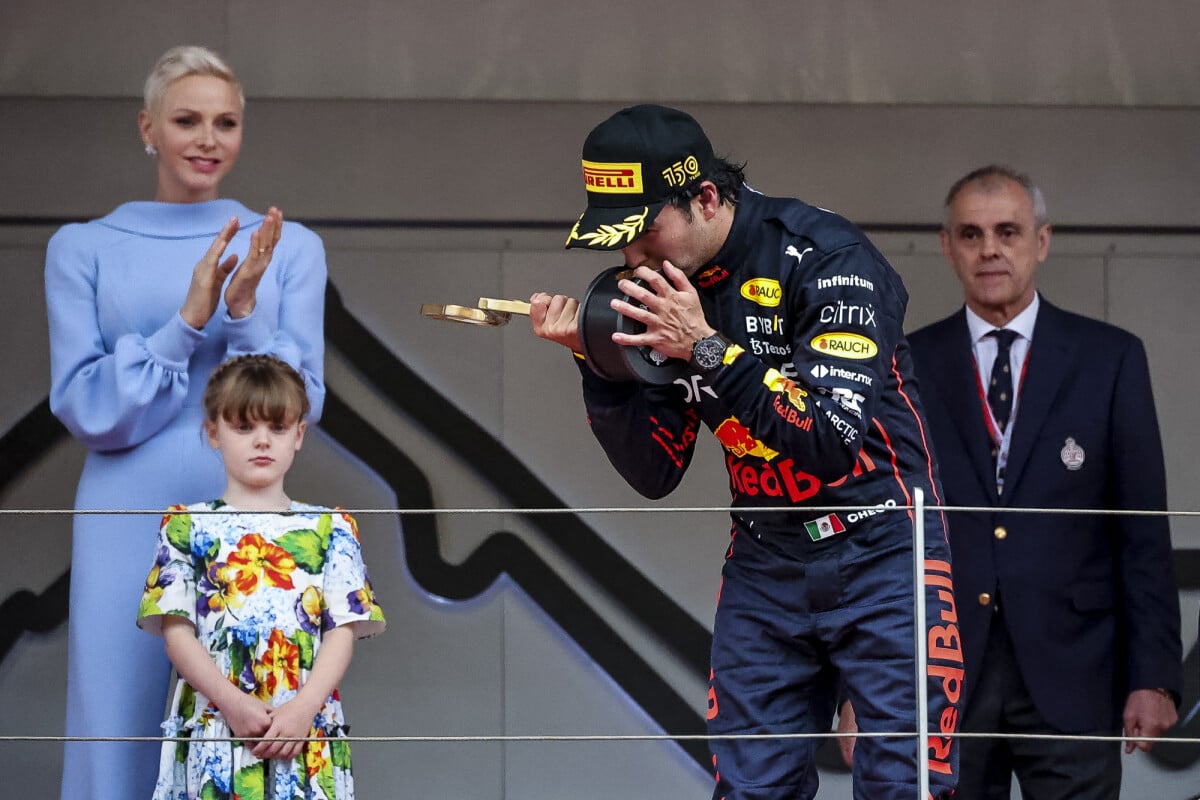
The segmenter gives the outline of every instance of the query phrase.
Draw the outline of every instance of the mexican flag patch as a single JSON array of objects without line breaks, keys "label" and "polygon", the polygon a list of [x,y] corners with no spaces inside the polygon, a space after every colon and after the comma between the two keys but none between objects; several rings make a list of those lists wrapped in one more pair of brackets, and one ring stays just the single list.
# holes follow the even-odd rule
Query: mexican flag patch
[{"label": "mexican flag patch", "polygon": [[844,525],[835,513],[812,521],[804,523],[805,528],[812,540],[817,541],[845,531],[846,529]]}]

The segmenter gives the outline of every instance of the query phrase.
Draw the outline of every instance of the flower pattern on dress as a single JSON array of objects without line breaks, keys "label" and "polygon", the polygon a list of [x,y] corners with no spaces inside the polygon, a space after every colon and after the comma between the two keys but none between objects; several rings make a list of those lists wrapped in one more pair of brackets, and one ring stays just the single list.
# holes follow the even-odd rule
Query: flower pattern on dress
[{"label": "flower pattern on dress", "polygon": [[293,589],[291,574],[296,568],[296,560],[287,550],[272,543],[265,541],[260,533],[251,533],[242,537],[237,544],[237,549],[228,559],[228,566],[238,571],[238,584],[243,594],[250,594],[255,591],[260,580],[271,586],[287,589]]},{"label": "flower pattern on dress", "polygon": [[223,562],[217,562],[209,565],[201,578],[196,601],[198,614],[202,617],[214,612],[220,613],[230,609],[239,608],[243,603],[246,595],[253,591],[253,580],[247,582],[238,570]]},{"label": "flower pattern on dress", "polygon": [[298,646],[276,629],[269,636],[267,648],[255,665],[254,672],[257,689],[256,694],[260,699],[268,700],[280,694],[282,690],[299,690],[299,665],[300,651]]},{"label": "flower pattern on dress", "polygon": [[295,607],[297,618],[302,629],[309,634],[316,634],[323,630],[327,630],[334,627],[333,621],[326,608],[321,591],[315,587],[310,586],[304,590],[301,597],[297,599]]},{"label": "flower pattern on dress", "polygon": [[[153,562],[144,590],[137,624],[159,634],[163,615],[185,616],[195,624],[198,639],[232,684],[274,707],[293,699],[316,660],[323,631],[354,622],[356,636],[370,636],[383,630],[385,622],[362,560],[358,529],[353,517],[339,510],[296,504],[287,514],[192,513],[229,508],[218,502],[173,507],[163,516]],[[352,800],[354,792],[349,744],[343,740],[346,728],[338,692],[334,690],[314,719],[310,737],[298,757],[287,763],[258,761],[241,743],[222,741],[233,736],[221,712],[182,678],[176,683],[163,735],[184,740],[164,742],[154,800],[200,800],[227,796],[268,800]]]},{"label": "flower pattern on dress", "polygon": [[166,586],[175,580],[174,573],[162,570],[170,560],[170,549],[164,545],[158,549],[156,560],[149,573],[144,588],[144,597],[152,603],[156,603],[161,597]]}]

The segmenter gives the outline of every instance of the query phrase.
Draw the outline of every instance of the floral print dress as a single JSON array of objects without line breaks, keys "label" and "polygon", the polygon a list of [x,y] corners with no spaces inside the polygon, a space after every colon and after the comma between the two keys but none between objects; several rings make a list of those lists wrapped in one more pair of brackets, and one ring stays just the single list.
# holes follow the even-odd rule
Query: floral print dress
[{"label": "floral print dress", "polygon": [[[386,625],[362,560],[357,525],[351,516],[337,510],[296,503],[285,513],[193,513],[235,509],[220,501],[172,507],[162,519],[155,561],[146,582],[137,621],[144,630],[161,636],[163,615],[185,617],[195,624],[198,639],[231,682],[274,708],[293,698],[309,674],[320,647],[322,632],[353,622],[358,638],[380,633]],[[347,729],[336,689],[316,717],[310,736],[315,737],[293,761],[261,761],[238,742],[224,741],[234,736],[220,711],[181,678],[175,685],[163,730],[166,737],[186,739],[163,742],[154,800],[351,800],[354,796],[349,743],[341,739]]]}]

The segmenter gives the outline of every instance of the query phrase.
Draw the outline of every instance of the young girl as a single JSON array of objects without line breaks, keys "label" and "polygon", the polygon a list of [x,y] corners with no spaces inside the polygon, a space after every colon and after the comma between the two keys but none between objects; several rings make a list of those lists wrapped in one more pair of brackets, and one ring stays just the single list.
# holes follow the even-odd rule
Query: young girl
[{"label": "young girl", "polygon": [[[163,744],[154,800],[194,800],[221,797],[346,800],[354,797],[349,744],[340,740],[346,729],[337,687],[350,661],[354,639],[379,633],[386,627],[362,559],[356,522],[344,512],[294,502],[285,494],[283,480],[303,442],[309,405],[302,377],[286,363],[267,355],[244,355],[226,361],[213,372],[203,396],[206,438],[222,455],[228,482],[221,500],[171,508],[162,521],[155,560],[144,589],[137,625],[164,638],[167,654],[179,674],[163,729],[165,736],[187,739]],[[219,741],[259,737],[278,740],[257,742]],[[282,741],[309,737],[314,741]]]}]

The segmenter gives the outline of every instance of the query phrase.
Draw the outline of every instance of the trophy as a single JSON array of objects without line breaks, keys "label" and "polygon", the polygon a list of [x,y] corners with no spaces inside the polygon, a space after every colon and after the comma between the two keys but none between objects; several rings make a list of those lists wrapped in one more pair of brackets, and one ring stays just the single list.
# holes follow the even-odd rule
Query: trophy
[{"label": "trophy", "polygon": [[[687,362],[666,356],[647,346],[618,345],[610,339],[614,332],[637,334],[645,332],[645,325],[619,313],[610,307],[611,300],[618,298],[633,305],[641,305],[617,289],[618,280],[629,279],[641,287],[646,283],[632,276],[632,270],[621,265],[604,270],[592,280],[585,293],[578,314],[578,333],[586,362],[597,375],[612,381],[633,381],[654,385],[670,384],[686,374]],[[422,314],[431,318],[484,326],[496,327],[508,324],[513,315],[528,316],[530,307],[528,302],[480,297],[476,306],[424,304],[419,308]]]}]

